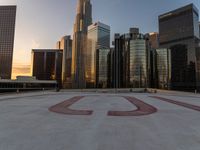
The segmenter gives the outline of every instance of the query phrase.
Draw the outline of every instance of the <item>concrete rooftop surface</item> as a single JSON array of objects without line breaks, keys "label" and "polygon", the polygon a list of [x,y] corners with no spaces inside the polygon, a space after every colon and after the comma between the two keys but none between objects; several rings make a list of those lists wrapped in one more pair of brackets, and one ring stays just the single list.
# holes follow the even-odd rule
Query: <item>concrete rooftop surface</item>
[{"label": "concrete rooftop surface", "polygon": [[0,95],[0,150],[200,150],[200,95],[191,93],[171,92],[160,92],[155,94],[145,93],[121,93],[79,92],[68,91],[54,92],[46,91],[48,92],[41,92],[14,94],[8,94]]}]

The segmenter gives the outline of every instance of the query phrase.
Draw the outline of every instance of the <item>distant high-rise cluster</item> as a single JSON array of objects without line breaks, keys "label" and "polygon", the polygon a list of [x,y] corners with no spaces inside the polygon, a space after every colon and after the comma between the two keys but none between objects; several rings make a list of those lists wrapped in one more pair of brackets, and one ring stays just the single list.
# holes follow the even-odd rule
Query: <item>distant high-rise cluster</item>
[{"label": "distant high-rise cluster", "polygon": [[62,69],[60,70],[62,87],[65,88],[155,88],[173,90],[181,90],[190,91],[200,89],[200,29],[198,9],[192,4],[183,7],[159,16],[159,33],[155,32],[144,34],[140,33],[138,28],[130,28],[129,33],[122,34],[116,33],[114,36],[113,47],[110,47],[110,26],[107,25],[100,22],[92,23],[92,6],[89,0],[79,0],[77,8],[77,13],[74,26],[74,31],[73,40],[68,36],[63,37],[57,44],[57,48],[62,50]]},{"label": "distant high-rise cluster", "polygon": [[11,79],[12,65],[13,54],[14,42],[15,27],[16,13],[16,6],[0,6],[0,79]]}]

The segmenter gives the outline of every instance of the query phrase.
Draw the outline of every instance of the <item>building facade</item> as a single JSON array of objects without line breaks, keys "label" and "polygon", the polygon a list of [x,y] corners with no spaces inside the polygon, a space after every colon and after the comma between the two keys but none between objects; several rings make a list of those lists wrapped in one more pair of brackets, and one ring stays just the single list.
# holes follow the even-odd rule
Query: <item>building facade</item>
[{"label": "building facade", "polygon": [[63,51],[59,49],[33,49],[32,52],[32,76],[36,77],[36,79],[41,80],[57,80],[59,87],[62,87],[62,59]]},{"label": "building facade", "polygon": [[109,73],[110,69],[109,62],[110,61],[109,57],[110,49],[105,49],[106,48],[102,49],[97,49],[96,56],[96,87],[99,88],[108,88],[109,86]]},{"label": "building facade", "polygon": [[[109,26],[99,22],[93,24],[88,27],[88,40],[86,56],[86,67],[85,65],[86,80],[87,88],[92,88],[96,87],[96,65],[97,67],[96,61],[98,61],[97,58],[97,50],[104,49],[109,49],[110,47],[110,28]],[[98,54],[102,54],[101,52]]]},{"label": "building facade", "polygon": [[85,65],[86,58],[87,44],[87,36],[88,26],[92,24],[92,6],[90,2],[90,0],[79,0],[78,2],[76,20],[75,19],[74,30],[73,38],[72,53],[72,69],[71,73],[72,75],[72,87],[75,88],[86,88]]},{"label": "building facade", "polygon": [[157,64],[156,59],[156,49],[160,48],[159,47],[159,33],[155,32],[153,32],[145,34],[148,35],[149,41],[150,53],[149,62],[150,60],[149,67],[150,67],[149,74],[149,87],[154,88],[158,88],[158,80],[156,64]]},{"label": "building facade", "polygon": [[148,82],[149,54],[149,45],[148,38],[144,35],[139,33],[139,29],[137,28],[130,28],[130,33],[122,35],[116,34],[115,37],[115,42],[114,40],[115,47],[114,51],[112,53],[112,66],[113,70],[112,75],[112,81],[111,81],[114,88],[139,88],[146,87],[148,86]]},{"label": "building facade", "polygon": [[116,88],[121,88],[123,85],[123,73],[122,75],[123,69],[123,52],[121,48],[121,39],[120,34],[115,34],[114,39],[114,43],[113,41],[114,48],[111,52],[111,70],[112,68],[111,77],[111,87]]},{"label": "building facade", "polygon": [[72,41],[71,36],[65,36],[63,37],[62,37],[61,41],[57,42],[57,48],[63,50],[62,67],[62,84],[63,88],[71,88],[72,86],[71,72],[72,58]]},{"label": "building facade", "polygon": [[167,90],[171,89],[171,64],[172,66],[171,61],[171,51],[168,49],[160,48],[162,49],[156,49],[156,63],[157,61],[156,66],[158,80],[157,78],[158,85],[157,88],[161,89],[165,89]]},{"label": "building facade", "polygon": [[0,6],[0,78],[5,79],[11,79],[12,67],[13,52],[14,44],[15,25],[16,15],[16,6]]},{"label": "building facade", "polygon": [[171,90],[179,90],[192,91],[198,88],[199,79],[197,77],[199,76],[199,72],[198,68],[199,68],[197,61],[197,55],[199,36],[199,29],[198,25],[199,17],[198,9],[192,4],[180,8],[169,12],[159,16],[159,32],[160,48],[166,48],[171,49],[171,62],[172,66],[171,73]]},{"label": "building facade", "polygon": [[[130,52],[129,56],[130,61],[129,68],[130,72],[129,76],[129,80],[127,82],[127,86],[129,82],[131,84],[127,87],[136,88],[144,88],[148,86],[148,50],[146,44],[146,39],[142,38],[144,37],[139,37],[139,38],[132,40],[130,40]],[[142,36],[141,34],[140,36]]]},{"label": "building facade", "polygon": [[153,49],[158,49],[159,47],[159,33],[155,32],[150,32],[152,33],[148,33],[149,39],[150,48]]},{"label": "building facade", "polygon": [[56,89],[57,91],[57,81],[53,80],[54,81],[40,80],[36,80],[36,78],[35,77],[25,76],[17,76],[15,80],[4,79],[0,79],[0,93],[7,92],[15,92],[24,91],[41,90],[49,90]]}]

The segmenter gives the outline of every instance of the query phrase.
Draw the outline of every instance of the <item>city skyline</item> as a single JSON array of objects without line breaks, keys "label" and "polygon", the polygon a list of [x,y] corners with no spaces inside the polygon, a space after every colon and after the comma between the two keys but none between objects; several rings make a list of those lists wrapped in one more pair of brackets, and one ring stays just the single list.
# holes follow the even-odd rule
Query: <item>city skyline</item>
[{"label": "city skyline", "polygon": [[[13,66],[13,76],[19,72],[23,72],[23,74],[28,74],[31,61],[31,49],[36,48],[56,48],[56,42],[61,37],[65,35],[72,35],[73,27],[73,23],[75,19],[76,11],[76,5],[77,1],[67,0],[62,0],[58,3],[53,0],[48,1],[48,6],[45,0],[38,5],[39,0],[34,0],[22,1],[20,2],[16,0],[0,0],[0,5],[17,5],[16,31],[15,42]],[[198,9],[200,8],[198,0],[177,0],[172,3],[168,2],[162,2],[163,4],[157,0],[152,1],[152,4],[147,6],[145,5],[145,1],[133,1],[127,0],[123,1],[117,0],[111,0],[108,2],[104,0],[100,1],[95,0],[91,0],[93,7],[93,22],[101,21],[111,26],[111,40],[113,40],[113,35],[117,32],[121,33],[128,32],[127,29],[130,27],[139,27],[142,33],[158,31],[158,15],[163,13],[177,8],[190,3],[194,3]],[[108,3],[104,7],[104,1]],[[124,7],[127,11],[124,12]],[[114,9],[119,10],[121,11],[115,11]],[[105,10],[102,12],[102,8]]]}]

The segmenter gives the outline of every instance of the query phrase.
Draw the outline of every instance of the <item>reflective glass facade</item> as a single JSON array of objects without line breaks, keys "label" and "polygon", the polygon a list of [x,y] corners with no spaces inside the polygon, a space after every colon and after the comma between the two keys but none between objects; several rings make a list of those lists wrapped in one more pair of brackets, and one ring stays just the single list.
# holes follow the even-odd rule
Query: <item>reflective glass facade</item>
[{"label": "reflective glass facade", "polygon": [[114,47],[113,51],[111,51],[111,66],[112,70],[111,75],[111,87],[115,88],[119,88],[123,87],[123,53],[122,44],[123,46],[122,42],[123,40],[121,39],[120,34],[115,34]]},{"label": "reflective glass facade", "polygon": [[148,79],[147,72],[147,62],[148,58],[147,54],[146,41],[145,39],[137,39],[135,40],[131,40],[130,43],[130,66],[129,64],[130,70],[130,87],[135,88],[147,87],[147,77]]},{"label": "reflective glass facade", "polygon": [[107,48],[107,50],[110,46],[110,28],[109,26],[99,22],[93,24],[88,27],[88,42],[87,46],[88,46],[86,53],[86,61],[85,72],[87,87],[90,88],[94,88],[96,85],[96,61],[97,49]]},{"label": "reflective glass facade", "polygon": [[0,6],[0,78],[5,79],[11,79],[12,63],[13,54],[14,40],[15,28],[16,10],[16,6]]},{"label": "reflective glass facade", "polygon": [[182,40],[186,40],[194,37],[199,38],[198,19],[199,18],[198,11],[193,4],[186,6],[178,9],[159,16],[159,25],[160,43],[161,45],[165,44]]},{"label": "reflective glass facade", "polygon": [[108,88],[109,84],[108,78],[109,72],[109,57],[110,49],[99,49],[97,50],[96,59],[96,87],[99,88]]},{"label": "reflective glass facade", "polygon": [[148,77],[149,73],[148,69],[149,63],[149,42],[147,37],[141,34],[139,34],[139,29],[137,28],[130,28],[130,33],[122,35],[116,34],[115,37],[115,48],[112,54],[112,70],[113,68],[111,84],[113,88],[138,88],[147,87],[149,81]]},{"label": "reflective glass facade", "polygon": [[157,62],[156,64],[158,76],[157,75],[158,79],[158,87],[156,88],[163,89],[170,89],[171,79],[171,51],[168,49],[156,49],[156,62]]},{"label": "reflective glass facade", "polygon": [[200,81],[197,77],[199,71],[197,65],[197,46],[199,38],[199,34],[198,21],[199,16],[197,8],[192,4],[191,4],[184,7],[178,9],[159,16],[159,25],[160,43],[160,47],[162,48],[166,48],[171,49],[171,61],[172,65],[171,72],[171,89],[176,90],[194,91],[195,89],[199,88],[196,84]]}]

